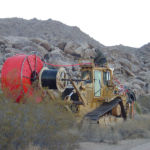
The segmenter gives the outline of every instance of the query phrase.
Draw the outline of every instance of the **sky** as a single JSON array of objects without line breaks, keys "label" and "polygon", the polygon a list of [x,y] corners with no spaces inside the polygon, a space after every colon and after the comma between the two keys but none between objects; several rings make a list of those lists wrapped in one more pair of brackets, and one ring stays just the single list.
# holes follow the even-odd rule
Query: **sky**
[{"label": "sky", "polygon": [[77,26],[84,32],[88,34],[95,39],[101,43],[107,46],[117,45],[122,44],[128,46],[136,47],[140,47],[146,43],[150,42],[150,0],[1,0],[0,5],[0,18],[21,17],[19,18],[30,19],[35,18],[43,20],[51,19],[59,21],[72,26]]}]

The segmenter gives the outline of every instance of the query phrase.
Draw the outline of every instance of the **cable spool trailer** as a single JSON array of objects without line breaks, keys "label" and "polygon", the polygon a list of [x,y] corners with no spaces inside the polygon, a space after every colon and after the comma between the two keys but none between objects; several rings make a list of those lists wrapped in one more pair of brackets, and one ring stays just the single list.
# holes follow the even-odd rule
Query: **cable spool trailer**
[{"label": "cable spool trailer", "polygon": [[57,89],[61,92],[65,90],[66,85],[66,81],[62,81],[61,78],[66,78],[66,72],[64,68],[56,69],[49,69],[46,67],[44,67],[44,62],[36,55],[17,55],[7,58],[2,67],[1,76],[1,81],[2,91],[9,97],[13,99],[15,99],[16,102],[20,102],[21,98],[26,95],[26,96],[30,96],[33,95],[34,87],[33,89],[32,84],[37,80],[39,84],[38,84],[40,88]]}]

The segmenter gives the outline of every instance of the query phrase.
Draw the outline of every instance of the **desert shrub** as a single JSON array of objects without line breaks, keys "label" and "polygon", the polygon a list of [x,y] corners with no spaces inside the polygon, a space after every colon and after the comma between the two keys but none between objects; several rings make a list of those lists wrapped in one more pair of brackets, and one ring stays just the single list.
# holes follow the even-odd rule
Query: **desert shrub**
[{"label": "desert shrub", "polygon": [[[42,93],[39,92],[34,94],[34,96],[26,97],[22,100],[22,103],[18,104],[7,98],[1,93],[0,96],[0,150],[22,150],[35,149],[39,150],[41,149],[48,150],[46,149],[66,150],[75,149],[78,145],[78,141],[106,142],[109,143],[116,143],[121,140],[125,139],[142,138],[150,138],[150,117],[148,116],[136,115],[136,118],[133,120],[128,120],[122,123],[111,126],[104,128],[100,127],[96,124],[91,123],[87,120],[81,128],[78,125],[78,132],[75,126],[77,126],[75,119],[72,113],[67,111],[64,102],[60,100],[60,98],[53,101],[47,96],[43,97],[43,101],[37,104],[35,101]],[[142,111],[145,107],[148,113],[149,111],[149,97],[143,98],[137,101]]]},{"label": "desert shrub", "polygon": [[135,116],[137,117],[133,120],[128,120],[121,123],[118,123],[112,126],[105,127],[99,127],[99,125],[97,124],[92,124],[88,123],[84,126],[80,132],[82,134],[80,134],[82,138],[83,141],[99,142],[103,142],[112,143],[114,144],[121,140],[129,139],[144,138],[150,138],[150,118],[149,116],[145,116],[139,115],[140,116]]},{"label": "desert shrub", "polygon": [[80,134],[82,141],[87,142],[87,141],[94,142],[104,142],[115,143],[119,140],[118,137],[119,137],[117,132],[116,131],[115,132],[113,128],[109,127],[100,127],[98,124],[87,121],[85,123],[84,121],[84,125],[83,123],[81,129],[79,126]]},{"label": "desert shrub", "polygon": [[119,134],[122,140],[123,139],[128,139],[143,138],[150,138],[150,117],[148,116],[144,116],[140,115],[138,116],[133,120],[129,120],[125,122],[120,125],[117,125],[115,129]]},{"label": "desert shrub", "polygon": [[141,96],[137,99],[137,103],[138,103],[142,113],[147,114],[145,113],[150,113],[150,96]]},{"label": "desert shrub", "polygon": [[6,100],[6,98],[2,95],[0,95],[0,150],[21,150],[25,149],[30,145],[35,145],[42,149],[44,148],[47,149],[53,149],[59,150],[63,149],[67,150],[74,149],[77,145],[77,140],[78,138],[76,132],[74,132],[75,121],[73,116],[70,112],[66,111],[64,103],[61,102],[61,100],[57,100],[53,101],[51,100],[47,97],[40,103],[35,103],[34,97],[30,98],[31,102],[27,101],[25,104],[21,103],[19,104],[14,102],[10,100]]}]

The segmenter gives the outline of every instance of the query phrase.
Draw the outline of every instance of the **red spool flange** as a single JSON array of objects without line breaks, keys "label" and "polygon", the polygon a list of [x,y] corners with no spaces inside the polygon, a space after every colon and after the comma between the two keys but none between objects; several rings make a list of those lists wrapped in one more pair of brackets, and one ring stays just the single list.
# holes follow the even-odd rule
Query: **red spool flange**
[{"label": "red spool flange", "polygon": [[1,73],[1,83],[2,89],[6,94],[8,96],[16,100],[16,102],[20,102],[20,100],[24,95],[25,94],[29,93],[31,96],[33,92],[33,90],[31,86],[32,83],[38,75],[42,68],[44,64],[38,56],[34,55],[15,55],[15,56],[7,58],[4,64],[3,65]]}]

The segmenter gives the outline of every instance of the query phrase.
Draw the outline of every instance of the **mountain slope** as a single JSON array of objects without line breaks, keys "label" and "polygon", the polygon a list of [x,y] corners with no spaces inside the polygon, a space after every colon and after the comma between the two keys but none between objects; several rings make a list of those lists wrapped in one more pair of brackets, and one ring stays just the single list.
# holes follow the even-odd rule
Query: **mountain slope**
[{"label": "mountain slope", "polygon": [[0,35],[3,36],[13,36],[32,37],[38,37],[47,40],[52,44],[58,44],[58,42],[62,41],[72,41],[76,43],[83,43],[85,42],[90,44],[94,46],[95,47],[102,47],[103,45],[93,39],[88,35],[84,33],[77,27],[72,27],[64,24],[60,22],[56,21],[50,19],[45,21],[35,19],[29,20],[22,19],[18,18],[11,18],[9,19],[0,19]]}]

